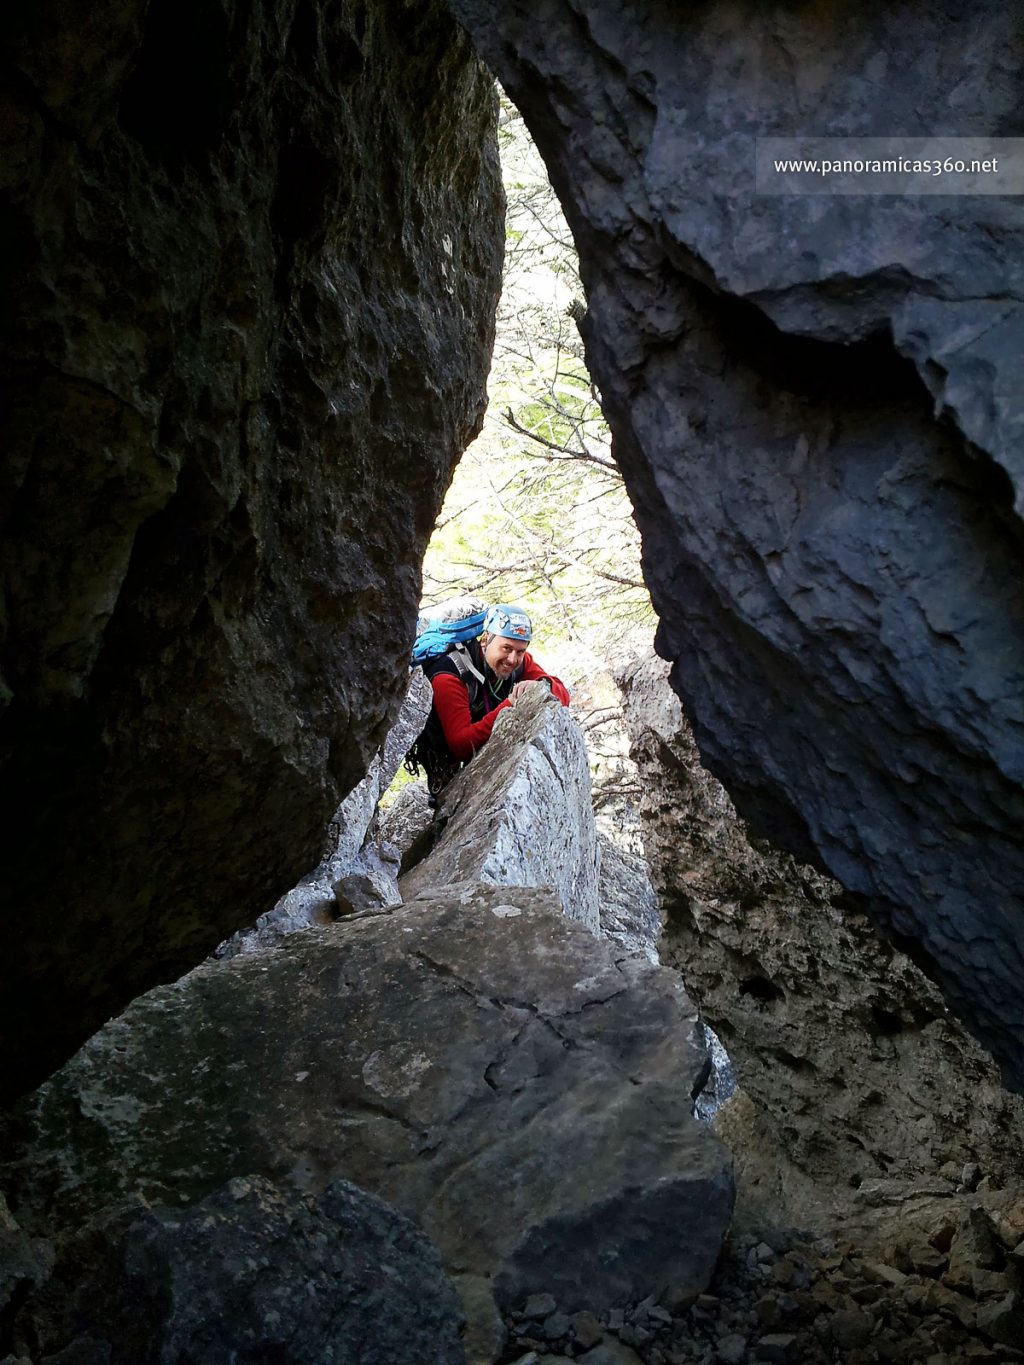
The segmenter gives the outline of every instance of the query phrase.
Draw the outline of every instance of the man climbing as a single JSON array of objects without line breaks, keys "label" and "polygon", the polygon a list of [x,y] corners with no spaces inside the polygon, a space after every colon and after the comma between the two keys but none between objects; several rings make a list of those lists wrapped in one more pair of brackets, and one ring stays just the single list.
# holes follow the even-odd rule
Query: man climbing
[{"label": "man climbing", "polygon": [[532,637],[532,626],[527,613],[515,605],[493,605],[485,612],[481,637],[450,646],[445,652],[422,660],[423,671],[431,681],[434,699],[430,717],[416,747],[415,758],[426,768],[432,797],[487,742],[499,711],[516,704],[532,686],[546,686],[562,705],[569,706],[569,692],[561,681],[546,673],[526,649]]}]

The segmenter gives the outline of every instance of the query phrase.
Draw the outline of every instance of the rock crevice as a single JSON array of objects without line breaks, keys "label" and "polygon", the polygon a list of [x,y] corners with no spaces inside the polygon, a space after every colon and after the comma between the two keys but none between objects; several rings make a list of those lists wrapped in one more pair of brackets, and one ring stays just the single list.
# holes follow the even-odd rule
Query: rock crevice
[{"label": "rock crevice", "polygon": [[[274,1238],[276,1200],[293,1209],[302,1260],[307,1217],[330,1220],[337,1183],[350,1181],[421,1225],[462,1297],[467,1356],[480,1364],[498,1359],[506,1341],[505,1318],[530,1296],[556,1293],[564,1311],[613,1314],[650,1298],[681,1311],[705,1288],[719,1254],[734,1200],[731,1167],[722,1145],[692,1113],[709,1068],[704,1033],[678,976],[600,936],[597,844],[583,739],[569,712],[538,687],[500,719],[486,747],[444,794],[437,818],[444,828],[432,852],[403,879],[405,902],[352,912],[320,927],[279,917],[171,986],[156,988],[103,1029],[1,1126],[27,1287],[7,1315],[16,1341],[33,1330],[55,1341],[68,1336],[69,1324],[52,1305],[64,1272],[35,1265],[26,1245],[39,1238],[63,1266],[83,1227],[101,1227],[102,1261],[149,1233],[115,1213],[126,1201],[182,1210],[183,1228],[205,1219],[215,1243],[247,1248],[253,1235]],[[372,802],[410,728],[403,723],[366,781],[339,810],[336,856],[364,856]],[[255,1187],[267,1219],[219,1228],[223,1191],[243,1174]],[[102,1340],[125,1339],[121,1301],[105,1282],[90,1290]],[[237,1341],[274,1342],[273,1327],[246,1301]],[[441,1352],[452,1328],[445,1305],[430,1320]],[[176,1243],[157,1232],[161,1255],[177,1275]],[[357,1291],[340,1311],[339,1330],[359,1314]],[[183,1334],[205,1330],[201,1311],[183,1314]],[[371,1232],[378,1221],[372,1199],[365,1210]],[[317,1313],[302,1333],[322,1330]],[[270,1259],[288,1255],[286,1237]]]}]

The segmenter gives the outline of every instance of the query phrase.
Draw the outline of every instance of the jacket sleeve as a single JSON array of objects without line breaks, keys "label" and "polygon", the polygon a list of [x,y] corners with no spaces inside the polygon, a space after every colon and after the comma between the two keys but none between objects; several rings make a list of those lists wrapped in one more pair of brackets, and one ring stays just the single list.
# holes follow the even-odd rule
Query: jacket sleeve
[{"label": "jacket sleeve", "polygon": [[565,686],[560,680],[544,671],[533,657],[527,653],[524,658],[523,667],[523,680],[532,681],[545,681],[549,683],[552,694],[563,706],[570,706],[570,694]]},{"label": "jacket sleeve", "polygon": [[440,672],[431,679],[434,707],[442,727],[446,742],[454,758],[460,761],[466,761],[485,744],[490,735],[498,713],[509,705],[506,700],[476,723],[472,721],[467,688],[459,678],[449,672]]}]

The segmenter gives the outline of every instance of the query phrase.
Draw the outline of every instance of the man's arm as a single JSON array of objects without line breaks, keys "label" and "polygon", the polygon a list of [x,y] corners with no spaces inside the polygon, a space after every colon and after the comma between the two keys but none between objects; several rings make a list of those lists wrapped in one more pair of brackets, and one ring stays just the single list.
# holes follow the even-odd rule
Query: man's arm
[{"label": "man's arm", "polygon": [[477,722],[472,721],[468,691],[465,684],[456,676],[447,672],[440,672],[431,679],[434,705],[449,749],[456,760],[467,761],[489,740],[496,717],[509,703],[505,701]]}]

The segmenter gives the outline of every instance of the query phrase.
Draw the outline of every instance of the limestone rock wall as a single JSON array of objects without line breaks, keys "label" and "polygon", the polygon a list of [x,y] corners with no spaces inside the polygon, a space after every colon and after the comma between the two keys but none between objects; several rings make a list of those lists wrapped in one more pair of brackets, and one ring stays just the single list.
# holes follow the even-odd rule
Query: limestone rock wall
[{"label": "limestone rock wall", "polygon": [[43,3],[7,8],[1,20],[3,293],[0,673],[4,938],[0,1030],[6,1095],[39,1080],[112,1013],[152,982],[172,978],[266,908],[316,862],[330,814],[363,774],[397,707],[419,594],[419,563],[453,465],[480,423],[502,249],[493,85],[441,3],[264,1],[248,6],[111,0],[101,5]]},{"label": "limestone rock wall", "polygon": [[756,826],[865,897],[871,916],[901,937],[1017,1086],[1023,1085],[1024,877],[1024,689],[1020,434],[1024,200],[994,197],[757,196],[753,191],[754,141],[758,135],[1020,135],[1024,36],[1013,12],[997,0],[852,11],[841,3],[689,6],[604,0],[516,0],[497,9],[483,0],[450,2],[522,112],[543,154],[578,244],[589,306],[583,335],[644,540],[645,573],[661,622],[659,639],[705,760]]},{"label": "limestone rock wall", "polygon": [[665,917],[661,958],[681,971],[696,1002],[727,1048],[745,1097],[719,1120],[743,1173],[744,1202],[786,1222],[849,1206],[859,1190],[891,1182],[927,1182],[949,1196],[962,1182],[1017,1186],[1024,1180],[1024,1101],[1002,1089],[997,1068],[950,1013],[936,988],[903,953],[880,941],[871,923],[848,904],[840,885],[750,835],[718,781],[702,767],[693,736],[668,681],[668,663],[650,658],[623,677],[626,717],[642,781],[644,841]]}]

